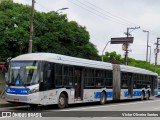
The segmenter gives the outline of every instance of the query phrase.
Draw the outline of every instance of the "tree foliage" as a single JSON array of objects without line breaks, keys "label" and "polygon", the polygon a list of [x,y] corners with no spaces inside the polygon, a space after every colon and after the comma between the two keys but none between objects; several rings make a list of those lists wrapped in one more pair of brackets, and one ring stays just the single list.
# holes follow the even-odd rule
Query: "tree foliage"
[{"label": "tree foliage", "polygon": [[[90,37],[88,32],[85,27],[79,25],[77,22],[73,21],[68,21],[67,16],[63,14],[61,15],[52,12],[46,13],[35,11],[34,26],[33,47],[33,52],[46,52],[57,53],[72,56],[90,59],[99,60],[98,51],[96,48],[93,44],[89,42]],[[31,8],[30,6],[22,5],[23,4],[14,3],[8,0],[3,0],[0,4],[0,57],[0,61],[4,61],[9,57],[14,57],[20,54],[27,53],[28,51],[29,29],[30,24]]]},{"label": "tree foliage", "polygon": [[151,64],[148,62],[140,60],[136,60],[132,58],[129,58],[128,63],[129,66],[132,66],[141,68],[146,69],[151,71],[156,72],[159,74],[160,74],[160,67],[157,66],[156,68],[154,64]]},{"label": "tree foliage", "polygon": [[113,52],[109,52],[111,53],[107,52],[106,51],[105,55],[103,55],[104,61],[109,62],[115,64],[123,64],[124,63],[124,59],[120,57],[122,56],[121,55],[116,53],[114,50]]},{"label": "tree foliage", "polygon": [[[57,53],[72,56],[83,58],[96,60],[100,60],[100,56],[98,55],[98,51],[96,48],[96,46],[89,41],[90,37],[88,32],[85,27],[81,26],[75,21],[68,21],[67,16],[63,14],[59,15],[60,14],[50,12],[46,13],[35,11],[34,25],[33,48],[33,52],[46,52]],[[14,3],[10,0],[3,0],[0,4],[0,61],[5,61],[9,57],[14,57],[20,54],[27,53],[28,51],[29,29],[30,24],[31,8],[30,6],[22,5],[23,4]],[[115,52],[107,52],[103,55],[104,61],[113,63],[114,64],[124,64],[124,59],[120,55]],[[153,64],[146,63],[145,61],[136,60],[132,58],[129,58],[129,65],[146,69],[153,71],[155,71],[155,68]],[[157,67],[157,73],[160,73],[159,67]]]},{"label": "tree foliage", "polygon": [[[160,66],[155,67],[155,65],[153,64],[151,64],[148,62],[140,60],[136,60],[132,58],[128,58],[128,65],[131,66],[137,67],[149,70],[154,72],[158,72],[156,73],[160,74]],[[106,51],[105,55],[103,55],[104,60],[105,62],[109,62],[115,64],[124,64],[125,62],[124,61],[124,57],[123,59],[119,53],[118,55],[115,51],[113,52],[109,52],[111,53],[107,52]]]}]

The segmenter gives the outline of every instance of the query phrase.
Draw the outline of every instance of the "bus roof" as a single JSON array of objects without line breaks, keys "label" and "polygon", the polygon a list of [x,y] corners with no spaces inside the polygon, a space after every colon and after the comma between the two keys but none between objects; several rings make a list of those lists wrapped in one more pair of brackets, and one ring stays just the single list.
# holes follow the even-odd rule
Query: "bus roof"
[{"label": "bus roof", "polygon": [[[95,68],[104,69],[113,70],[112,64],[110,63],[98,61],[85,59],[73,57],[68,56],[64,55],[57,54],[51,53],[30,53],[28,54],[24,54],[16,57],[11,60],[12,61],[26,61],[24,60],[28,61],[33,60],[42,61],[55,62],[53,63],[68,64],[70,65],[81,66]],[[135,67],[130,66],[120,65],[120,67],[121,71],[126,72],[140,73],[142,74],[158,76],[158,74],[151,71]]]},{"label": "bus roof", "polygon": [[120,65],[121,71],[126,72],[130,72],[139,74],[139,73],[143,74],[150,75],[158,76],[158,74],[148,70],[144,69],[131,66]]},{"label": "bus roof", "polygon": [[28,54],[24,54],[16,57],[11,60],[12,61],[19,61],[24,60],[22,61],[27,60],[27,61],[30,60],[47,61],[49,62],[60,63],[78,66],[81,66],[94,68],[105,69],[112,70],[113,68],[112,69],[112,64],[110,63],[103,62],[92,60],[85,59],[73,57],[68,56],[64,55],[57,54],[51,53],[30,53]]}]

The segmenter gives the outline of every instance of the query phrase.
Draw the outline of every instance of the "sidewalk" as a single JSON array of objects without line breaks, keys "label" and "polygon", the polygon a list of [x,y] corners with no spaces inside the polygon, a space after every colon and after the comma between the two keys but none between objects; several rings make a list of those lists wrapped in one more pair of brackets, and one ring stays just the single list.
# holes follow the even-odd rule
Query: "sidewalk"
[{"label": "sidewalk", "polygon": [[22,106],[19,104],[13,104],[6,101],[5,100],[5,99],[0,98],[0,108],[5,107],[9,107]]}]

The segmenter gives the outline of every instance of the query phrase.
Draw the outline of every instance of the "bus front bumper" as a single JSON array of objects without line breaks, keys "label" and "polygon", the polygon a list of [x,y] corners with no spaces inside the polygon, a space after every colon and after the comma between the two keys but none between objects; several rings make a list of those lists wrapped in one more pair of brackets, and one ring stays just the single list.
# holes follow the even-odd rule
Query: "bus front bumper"
[{"label": "bus front bumper", "polygon": [[5,100],[6,98],[6,101],[14,103],[18,103],[29,104],[40,104],[39,95],[38,93],[29,94],[27,95],[23,95],[13,94],[5,93],[6,95]]}]

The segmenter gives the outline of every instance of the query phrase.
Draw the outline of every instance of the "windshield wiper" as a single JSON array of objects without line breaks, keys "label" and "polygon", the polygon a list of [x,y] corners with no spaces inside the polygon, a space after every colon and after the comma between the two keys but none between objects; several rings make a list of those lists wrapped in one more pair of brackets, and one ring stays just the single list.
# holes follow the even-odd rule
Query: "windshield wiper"
[{"label": "windshield wiper", "polygon": [[28,86],[32,84],[29,83],[25,83],[24,86]]},{"label": "windshield wiper", "polygon": [[7,85],[15,85],[15,83],[7,83]]}]

